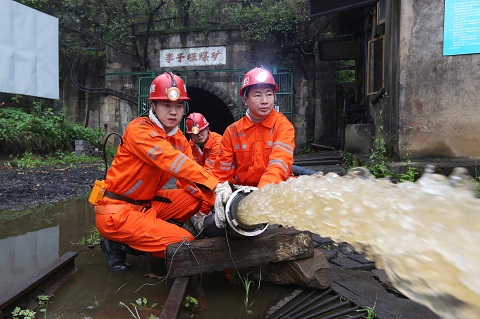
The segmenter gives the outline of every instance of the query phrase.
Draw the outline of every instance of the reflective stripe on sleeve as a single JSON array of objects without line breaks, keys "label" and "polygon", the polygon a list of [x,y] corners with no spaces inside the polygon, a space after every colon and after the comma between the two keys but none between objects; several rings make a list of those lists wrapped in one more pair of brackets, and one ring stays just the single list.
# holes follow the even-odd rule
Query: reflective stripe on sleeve
[{"label": "reflective stripe on sleeve", "polygon": [[220,170],[227,171],[231,170],[234,167],[233,162],[220,162]]},{"label": "reflective stripe on sleeve", "polygon": [[170,168],[170,171],[173,173],[178,174],[178,172],[181,168],[185,162],[188,158],[185,154],[181,153],[182,154],[179,154],[172,164]]},{"label": "reflective stripe on sleeve", "polygon": [[294,149],[293,148],[291,145],[281,142],[274,142],[273,145],[274,150],[276,148],[277,148],[282,150],[289,154],[293,154]]},{"label": "reflective stripe on sleeve", "polygon": [[158,145],[155,146],[147,152],[147,156],[151,157],[153,161],[154,160],[155,160],[156,155],[160,154],[161,152],[162,154],[162,151]]},{"label": "reflective stripe on sleeve", "polygon": [[269,161],[268,166],[273,165],[278,165],[282,168],[285,173],[287,173],[287,168],[288,168],[285,162],[282,160],[274,159],[276,160],[273,160]]}]

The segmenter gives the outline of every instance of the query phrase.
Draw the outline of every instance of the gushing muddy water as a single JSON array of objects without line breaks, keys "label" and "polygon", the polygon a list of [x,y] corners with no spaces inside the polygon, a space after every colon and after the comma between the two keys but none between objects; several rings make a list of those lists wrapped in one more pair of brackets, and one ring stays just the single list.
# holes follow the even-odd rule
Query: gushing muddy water
[{"label": "gushing muddy water", "polygon": [[474,196],[472,179],[459,167],[448,177],[436,174],[429,170],[415,183],[409,182],[394,184],[389,181],[376,179],[360,168],[344,177],[333,174],[322,176],[301,176],[277,185],[268,185],[252,193],[240,202],[237,208],[237,219],[246,226],[268,222],[310,231],[333,239],[337,242],[347,242],[376,262],[377,267],[385,270],[395,287],[411,299],[424,305],[445,319],[456,318],[471,319],[480,317],[480,200]]}]

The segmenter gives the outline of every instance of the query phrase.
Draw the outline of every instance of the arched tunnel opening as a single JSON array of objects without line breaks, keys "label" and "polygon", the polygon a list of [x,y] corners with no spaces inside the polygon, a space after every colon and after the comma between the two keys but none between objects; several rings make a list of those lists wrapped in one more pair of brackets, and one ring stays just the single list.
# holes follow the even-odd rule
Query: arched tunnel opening
[{"label": "arched tunnel opening", "polygon": [[187,86],[188,96],[190,97],[189,104],[189,113],[197,112],[203,114],[209,123],[210,125],[210,130],[218,133],[223,134],[228,125],[234,122],[234,118],[228,106],[224,101],[214,94],[206,90],[200,88]]}]

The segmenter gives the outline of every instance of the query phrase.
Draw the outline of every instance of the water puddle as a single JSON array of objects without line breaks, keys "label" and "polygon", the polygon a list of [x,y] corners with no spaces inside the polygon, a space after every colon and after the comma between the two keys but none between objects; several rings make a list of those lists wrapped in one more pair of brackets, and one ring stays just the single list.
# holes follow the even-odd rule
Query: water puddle
[{"label": "water puddle", "polygon": [[[127,256],[127,260],[136,266],[132,271],[121,273],[109,273],[106,268],[105,259],[99,245],[89,250],[80,242],[90,236],[95,220],[93,209],[85,197],[59,203],[40,206],[36,208],[14,211],[0,211],[0,291],[4,291],[16,283],[24,280],[69,251],[79,252],[75,264],[79,271],[49,299],[47,318],[57,318],[70,319],[89,318],[102,319],[131,317],[127,308],[118,305],[122,301],[135,312],[131,304],[138,298],[147,298],[147,307],[139,311],[141,318],[147,318],[152,314],[158,317],[172,286],[173,280],[161,280],[167,273],[167,266],[164,259],[146,258]],[[195,318],[221,319],[228,318],[247,318],[244,301],[246,291],[239,282],[230,282],[222,272],[202,275],[202,285],[205,295],[207,309],[197,314]],[[291,292],[294,288],[262,282],[259,290],[256,284],[250,288],[249,300],[254,302],[250,309],[253,313],[248,318],[257,318],[275,302]],[[37,312],[37,318],[43,318],[43,314]],[[158,306],[148,309],[155,302]]]},{"label": "water puddle", "polygon": [[376,180],[372,178],[362,178],[359,173],[344,178],[332,173],[322,177],[302,176],[277,185],[268,185],[246,197],[237,207],[237,220],[246,225],[253,225],[267,222],[311,231],[325,237],[330,237],[337,242],[347,242],[376,262],[377,267],[385,270],[395,287],[411,299],[425,305],[444,319],[459,318],[468,319],[479,318],[480,310],[480,226],[480,200],[475,198],[471,182],[461,171],[457,171],[448,177],[427,172],[418,182],[394,184],[386,180]]}]

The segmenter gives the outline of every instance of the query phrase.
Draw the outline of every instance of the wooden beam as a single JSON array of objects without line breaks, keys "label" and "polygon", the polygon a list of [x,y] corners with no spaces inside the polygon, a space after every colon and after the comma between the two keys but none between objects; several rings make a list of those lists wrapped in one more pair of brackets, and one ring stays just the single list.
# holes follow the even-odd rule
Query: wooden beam
[{"label": "wooden beam", "polygon": [[221,271],[228,268],[242,268],[261,265],[271,262],[275,262],[312,257],[314,253],[312,236],[310,232],[303,231],[299,231],[293,228],[275,227],[271,226],[264,232],[258,236],[246,238],[222,237],[210,238],[192,241],[187,245],[183,243],[178,243],[167,246],[166,257],[167,265],[171,265],[169,272],[169,277],[178,277],[194,275],[206,272]]},{"label": "wooden beam", "polygon": [[163,307],[163,309],[160,315],[160,319],[170,319],[177,318],[181,307],[185,297],[187,289],[190,279],[189,277],[179,277],[175,279],[166,301]]},{"label": "wooden beam", "polygon": [[45,295],[52,294],[76,272],[76,269],[74,261],[78,254],[77,252],[68,252],[47,266],[41,269],[36,273],[22,282],[15,285],[7,291],[0,294],[0,318],[3,318],[5,314],[10,314],[14,306],[19,306],[22,308],[32,310],[38,306],[38,301],[37,296],[41,294]]}]

